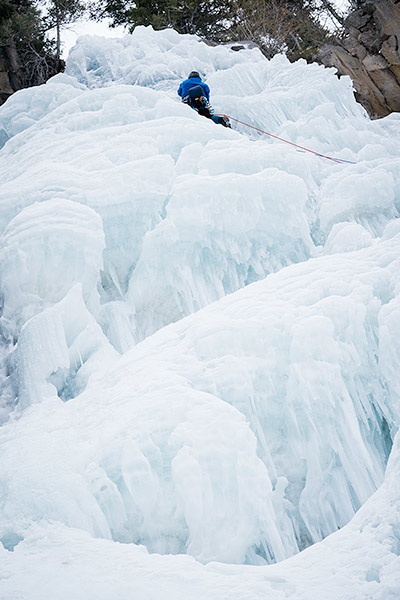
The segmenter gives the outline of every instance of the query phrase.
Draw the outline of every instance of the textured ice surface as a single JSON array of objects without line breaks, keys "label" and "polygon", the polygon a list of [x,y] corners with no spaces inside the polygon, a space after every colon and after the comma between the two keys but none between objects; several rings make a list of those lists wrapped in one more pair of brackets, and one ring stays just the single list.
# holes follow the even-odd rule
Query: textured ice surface
[{"label": "textured ice surface", "polygon": [[[0,270],[1,312],[0,545],[4,567],[0,598],[93,598],[132,597],[133,590],[147,598],[306,598],[395,600],[399,599],[399,451],[394,439],[399,425],[400,301],[400,159],[398,114],[372,123],[353,98],[350,82],[317,65],[291,64],[281,55],[268,62],[256,49],[233,52],[227,47],[210,47],[194,37],[141,28],[122,39],[82,38],[69,56],[66,74],[56,76],[45,85],[16,93],[1,107]],[[215,109],[317,151],[356,162],[338,165],[240,127],[233,131],[216,126],[180,103],[175,88],[193,67],[207,76]],[[200,565],[204,562],[249,563],[259,567]],[[163,557],[148,553],[193,555]]]}]

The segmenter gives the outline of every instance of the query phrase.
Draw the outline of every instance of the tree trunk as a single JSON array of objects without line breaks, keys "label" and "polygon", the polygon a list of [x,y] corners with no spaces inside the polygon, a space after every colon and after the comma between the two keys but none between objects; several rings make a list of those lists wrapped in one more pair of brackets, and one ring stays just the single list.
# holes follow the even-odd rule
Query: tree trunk
[{"label": "tree trunk", "polygon": [[322,3],[322,7],[329,12],[332,17],[341,25],[345,24],[344,23],[344,20],[339,14],[329,0],[323,0]]},{"label": "tree trunk", "polygon": [[4,53],[8,66],[8,75],[11,87],[15,92],[23,88],[20,78],[19,73],[21,66],[17,49],[15,43],[11,41],[11,43],[3,47]]},{"label": "tree trunk", "polygon": [[61,40],[60,25],[60,21],[58,17],[57,16],[56,33],[56,55],[57,61],[60,61],[61,51]]}]

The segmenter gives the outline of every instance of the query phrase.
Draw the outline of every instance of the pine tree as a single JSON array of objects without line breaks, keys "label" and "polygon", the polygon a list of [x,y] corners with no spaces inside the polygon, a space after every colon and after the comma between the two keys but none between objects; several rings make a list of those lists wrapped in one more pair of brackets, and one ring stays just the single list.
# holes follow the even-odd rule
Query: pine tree
[{"label": "pine tree", "polygon": [[235,23],[231,30],[231,34],[238,39],[248,39],[258,44],[269,58],[280,52],[284,53],[291,59],[296,59],[303,56],[307,58],[319,46],[326,42],[329,33],[322,24],[319,17],[323,9],[322,3],[329,4],[328,0],[318,4],[316,0],[236,0],[235,5],[236,14]]},{"label": "pine tree", "polygon": [[54,55],[54,44],[46,36],[46,26],[43,17],[34,0],[0,0],[0,51],[5,61],[10,85],[14,91],[27,87],[43,83],[53,75],[63,69],[63,62]]},{"label": "pine tree", "polygon": [[223,39],[230,27],[229,21],[233,12],[234,0],[139,0],[126,2],[122,0],[100,0],[95,4],[94,15],[100,18],[107,16],[112,18],[114,26],[123,24],[128,26],[131,31],[138,25],[151,25],[156,29],[171,27],[175,29],[180,33],[189,33],[216,39]]},{"label": "pine tree", "polygon": [[41,33],[39,11],[35,8],[34,3],[30,0],[0,0],[0,47],[7,64],[10,84],[13,90],[15,91],[24,87],[24,79],[26,74],[23,72],[24,62],[23,58],[26,53],[30,51],[32,53],[37,51],[38,42],[36,41],[40,40],[40,45],[44,44],[44,39]]},{"label": "pine tree", "polygon": [[61,29],[68,24],[77,20],[85,13],[86,7],[84,3],[80,0],[50,0],[44,20],[47,29],[56,29],[56,57],[59,61],[61,52]]}]

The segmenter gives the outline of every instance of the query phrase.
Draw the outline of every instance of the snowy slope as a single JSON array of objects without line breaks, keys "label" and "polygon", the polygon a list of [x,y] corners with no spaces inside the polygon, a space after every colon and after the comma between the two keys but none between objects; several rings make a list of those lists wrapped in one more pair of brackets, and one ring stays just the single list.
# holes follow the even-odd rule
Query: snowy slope
[{"label": "snowy slope", "polygon": [[[141,28],[123,39],[82,38],[67,59],[67,72],[42,86],[18,92],[0,109],[1,168],[0,209],[1,332],[0,533],[4,586],[0,587],[0,598],[132,598],[132,593],[147,598],[320,598],[400,599],[400,539],[399,448],[395,438],[400,419],[398,374],[400,325],[400,179],[399,116],[371,123],[354,99],[349,81],[317,65],[290,64],[281,55],[268,62],[256,49],[235,52],[226,47],[210,47],[193,37]],[[337,164],[240,127],[233,131],[212,124],[180,103],[175,88],[193,67],[207,75],[215,109],[311,149],[356,163]]]}]

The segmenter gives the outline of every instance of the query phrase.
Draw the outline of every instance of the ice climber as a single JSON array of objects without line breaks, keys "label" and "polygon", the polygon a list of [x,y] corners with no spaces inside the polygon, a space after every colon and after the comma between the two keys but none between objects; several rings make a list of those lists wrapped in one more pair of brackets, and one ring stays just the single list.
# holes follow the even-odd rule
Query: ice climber
[{"label": "ice climber", "polygon": [[197,71],[192,71],[189,75],[187,79],[183,81],[180,85],[177,93],[181,96],[183,102],[187,104],[201,115],[211,119],[216,123],[230,128],[231,126],[228,118],[225,116],[214,115],[214,110],[209,102],[210,98],[210,88],[201,78]]}]

